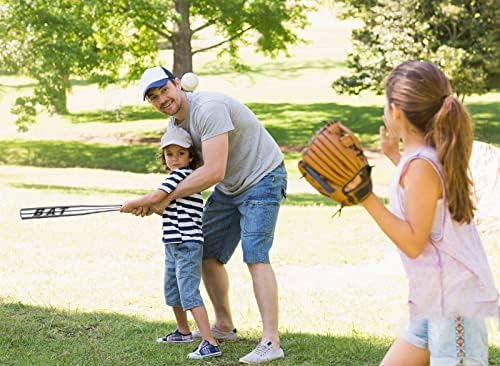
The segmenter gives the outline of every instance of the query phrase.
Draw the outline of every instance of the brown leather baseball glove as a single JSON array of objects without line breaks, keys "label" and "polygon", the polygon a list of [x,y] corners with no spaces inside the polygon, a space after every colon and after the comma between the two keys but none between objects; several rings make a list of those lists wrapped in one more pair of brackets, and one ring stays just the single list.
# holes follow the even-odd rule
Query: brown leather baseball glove
[{"label": "brown leather baseball glove", "polygon": [[299,170],[308,182],[318,191],[322,194],[338,202],[343,206],[351,206],[363,201],[372,190],[371,168],[366,157],[363,152],[360,142],[353,133],[339,122],[334,120],[319,130],[302,152],[302,159],[298,164]]}]

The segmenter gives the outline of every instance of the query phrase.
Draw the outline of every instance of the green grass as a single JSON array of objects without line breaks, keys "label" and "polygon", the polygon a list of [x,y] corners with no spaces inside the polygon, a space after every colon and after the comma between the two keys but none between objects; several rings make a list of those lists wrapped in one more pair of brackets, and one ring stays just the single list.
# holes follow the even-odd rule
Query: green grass
[{"label": "green grass", "polygon": [[144,173],[161,172],[162,168],[155,158],[157,146],[148,144],[132,145],[114,145],[87,143],[74,141],[42,140],[38,141],[16,140],[1,140],[0,145],[0,164],[9,165],[24,165],[28,166],[62,168],[79,167],[98,169],[104,169]]},{"label": "green grass", "polygon": [[[0,365],[103,365],[109,366],[118,365],[199,365],[201,361],[189,360],[185,357],[193,348],[196,343],[181,345],[156,344],[155,338],[175,328],[175,322],[150,321],[135,317],[109,313],[70,311],[0,301]],[[283,332],[281,338],[282,346],[286,351],[286,359],[273,362],[273,365],[302,365],[319,366],[323,365],[362,366],[372,366],[378,364],[392,342],[389,338],[375,337],[353,331],[350,335],[332,335]],[[238,365],[238,358],[253,349],[259,338],[253,333],[241,333],[242,339],[237,342],[226,342],[221,344],[223,357],[203,361],[203,365],[218,365],[223,366]],[[490,365],[500,365],[500,347],[489,346]]]},{"label": "green grass", "polygon": [[[81,167],[127,171],[142,173],[162,172],[161,168],[154,160],[158,140],[161,134],[158,129],[150,132],[137,132],[136,139],[151,142],[146,144],[112,145],[70,141],[24,140],[20,139],[0,141],[0,164],[11,165],[27,165],[43,167]],[[380,124],[381,107],[340,105],[332,103],[298,104],[274,103],[276,104],[250,103],[249,105],[264,123],[267,129],[285,151],[292,150],[285,156],[289,160],[295,160],[300,157],[296,152],[307,143],[316,130],[322,126],[324,122],[333,118],[337,118],[344,122],[358,134],[363,145],[368,148],[375,148],[378,143],[378,128]],[[472,103],[469,106],[475,121],[475,133],[477,139],[500,146],[500,122],[497,118],[500,114],[500,102]],[[103,119],[104,123],[111,122],[114,112],[85,112],[73,114],[71,118],[78,123],[90,122]],[[123,107],[127,120],[141,120],[147,116],[153,118],[163,118],[160,114],[152,111],[150,107]]]},{"label": "green grass", "polygon": [[[71,114],[60,118],[44,114],[27,135],[10,133],[10,103],[19,95],[29,95],[35,85],[32,80],[3,75],[0,79],[0,108],[4,117],[0,122],[0,201],[2,206],[0,273],[0,365],[200,365],[185,358],[195,345],[173,346],[155,344],[155,338],[175,327],[173,315],[163,304],[161,286],[163,253],[158,241],[160,224],[157,217],[140,218],[114,213],[56,220],[19,220],[19,208],[64,203],[117,203],[152,190],[161,178],[162,169],[153,158],[166,118],[138,99],[136,85],[127,89],[114,85],[103,91],[87,80],[73,80],[73,93],[67,96]],[[332,218],[338,207],[334,202],[304,188],[297,169],[300,150],[327,119],[337,118],[354,130],[368,149],[377,149],[384,98],[367,93],[355,97],[335,95],[329,86],[331,82],[346,71],[343,57],[349,48],[349,26],[322,11],[314,19],[324,22],[319,30],[305,30],[311,44],[291,49],[292,58],[269,60],[242,49],[249,67],[245,73],[236,73],[211,55],[195,58],[201,90],[219,90],[246,102],[284,150],[289,179],[288,197],[280,212],[272,254],[273,266],[279,283],[280,311],[280,331],[287,358],[272,365],[377,365],[406,320],[407,282],[393,245],[361,207],[344,208],[340,217]],[[253,348],[259,337],[260,317],[253,295],[251,281],[239,248],[227,267],[231,281],[230,300],[236,325],[243,337],[242,342],[222,344],[224,355],[221,359],[203,361],[203,365],[237,365],[238,358]],[[497,92],[465,99],[474,119],[476,139],[500,146],[500,104]],[[500,246],[497,231],[481,233],[495,279],[500,278]],[[373,172],[375,188],[384,189],[394,168],[380,158]],[[500,365],[500,334],[496,325],[490,327],[490,365]],[[81,142],[96,137],[99,143]],[[208,305],[209,318],[214,319],[213,310]],[[202,285],[202,297],[209,299]]]},{"label": "green grass", "polygon": [[[280,145],[293,146],[302,146],[306,144],[314,133],[327,121],[334,119],[338,119],[358,134],[363,146],[373,148],[378,145],[378,129],[381,124],[381,116],[383,112],[383,105],[378,106],[364,105],[349,105],[333,103],[314,103],[308,104],[286,103],[246,103],[254,111],[270,133]],[[69,120],[73,123],[86,123],[91,122],[110,123],[129,122],[145,120],[164,120],[165,117],[148,106],[125,106],[111,111],[88,111],[69,114]],[[476,139],[500,146],[500,102],[491,102],[489,103],[468,103],[467,105],[474,119]],[[149,140],[158,139],[161,134],[159,130],[144,134],[142,137]]]},{"label": "green grass", "polygon": [[[0,364],[5,365],[130,365],[199,365],[201,361],[191,361],[187,359],[187,353],[191,352],[196,343],[181,345],[156,344],[155,338],[175,328],[175,322],[155,322],[125,315],[98,312],[62,311],[58,309],[24,305],[19,303],[4,303],[0,302]],[[287,350],[287,356],[285,360],[273,362],[273,365],[338,365],[349,366],[374,365],[382,358],[391,341],[387,339],[354,333],[348,336],[336,336],[283,332],[282,337],[282,347]],[[258,340],[257,335],[250,333],[242,333],[243,338],[240,342],[220,344],[224,355],[220,358],[203,361],[203,365],[238,365],[238,358],[252,350]]]}]

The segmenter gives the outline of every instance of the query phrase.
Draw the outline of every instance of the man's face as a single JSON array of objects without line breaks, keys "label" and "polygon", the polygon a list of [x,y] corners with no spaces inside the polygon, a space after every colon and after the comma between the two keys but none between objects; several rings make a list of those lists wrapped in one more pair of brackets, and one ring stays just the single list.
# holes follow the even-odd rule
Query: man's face
[{"label": "man's face", "polygon": [[178,81],[168,80],[166,84],[159,88],[153,88],[149,90],[146,95],[147,100],[152,104],[154,108],[163,113],[170,116],[174,116],[178,113],[182,106],[182,101],[180,88],[177,82]]}]

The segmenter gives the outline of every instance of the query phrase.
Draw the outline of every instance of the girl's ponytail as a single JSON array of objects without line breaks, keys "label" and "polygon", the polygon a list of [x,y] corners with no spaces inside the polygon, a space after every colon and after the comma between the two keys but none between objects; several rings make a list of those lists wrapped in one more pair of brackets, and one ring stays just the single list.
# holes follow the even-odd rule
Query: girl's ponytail
[{"label": "girl's ponytail", "polygon": [[434,117],[432,125],[427,131],[426,137],[427,143],[436,148],[439,160],[443,168],[444,176],[445,193],[449,210],[454,220],[460,223],[469,223],[473,217],[474,204],[472,199],[473,189],[473,183],[470,175],[469,162],[471,156],[473,140],[472,120],[469,114],[461,102],[452,95],[443,96],[441,107]]},{"label": "girl's ponytail", "polygon": [[472,119],[462,103],[453,96],[450,82],[443,72],[432,63],[421,61],[409,61],[401,64],[392,71],[386,82],[386,91],[389,103],[393,103],[401,108],[410,123],[425,136],[426,144],[435,148],[440,162],[443,168],[445,193],[449,210],[454,220],[460,223],[468,223],[472,220],[474,207],[472,196],[473,190],[473,185],[469,170],[469,162],[472,151],[473,138],[472,125]]}]

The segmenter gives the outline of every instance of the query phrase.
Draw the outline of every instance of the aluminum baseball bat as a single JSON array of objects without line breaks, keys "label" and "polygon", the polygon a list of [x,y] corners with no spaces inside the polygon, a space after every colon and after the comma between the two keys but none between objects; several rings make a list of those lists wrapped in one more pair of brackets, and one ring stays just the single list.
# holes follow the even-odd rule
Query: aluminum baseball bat
[{"label": "aluminum baseball bat", "polygon": [[87,215],[105,212],[119,211],[122,205],[59,205],[57,206],[36,207],[30,208],[20,208],[20,216],[22,220],[31,219],[52,218]]}]

